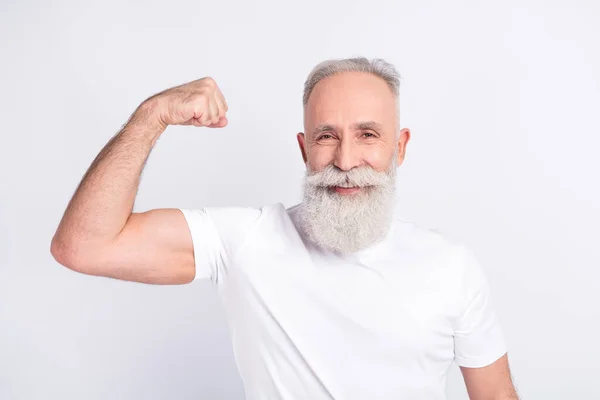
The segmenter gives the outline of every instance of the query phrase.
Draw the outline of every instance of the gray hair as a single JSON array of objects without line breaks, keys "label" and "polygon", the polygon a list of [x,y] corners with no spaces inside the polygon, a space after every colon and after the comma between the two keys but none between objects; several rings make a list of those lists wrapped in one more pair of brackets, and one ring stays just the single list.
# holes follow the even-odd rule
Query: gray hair
[{"label": "gray hair", "polygon": [[401,76],[393,65],[382,59],[377,58],[370,60],[364,57],[355,57],[357,58],[338,59],[334,59],[323,61],[313,68],[306,80],[304,85],[303,104],[305,107],[308,102],[310,96],[317,83],[324,79],[333,75],[345,72],[361,72],[370,73],[384,80],[398,101]]}]

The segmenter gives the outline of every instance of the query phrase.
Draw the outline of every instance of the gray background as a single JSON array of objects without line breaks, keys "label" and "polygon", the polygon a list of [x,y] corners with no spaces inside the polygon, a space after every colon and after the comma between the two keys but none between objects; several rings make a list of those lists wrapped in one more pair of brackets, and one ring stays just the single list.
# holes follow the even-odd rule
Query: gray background
[{"label": "gray background", "polygon": [[[236,370],[222,309],[210,285],[204,281],[178,287],[149,286],[81,275],[59,266],[49,254],[50,240],[71,194],[94,157],[143,99],[159,90],[208,75],[216,78],[228,100],[230,125],[224,130],[170,127],[150,156],[136,204],[136,211],[159,207],[199,207],[207,205],[257,205],[281,202],[290,207],[299,200],[303,166],[294,136],[302,127],[301,94],[303,79],[319,60],[356,55],[381,56],[396,64],[402,75],[402,126],[412,128],[406,163],[399,171],[399,196],[405,218],[458,236],[474,249],[488,274],[509,348],[515,383],[524,399],[600,399],[598,377],[600,296],[599,211],[600,3],[596,1],[386,1],[295,2],[261,1],[160,1],[46,2],[32,0],[0,4],[0,205],[0,399],[243,399],[242,385]],[[452,367],[449,378],[449,399],[467,398],[458,368]]]}]

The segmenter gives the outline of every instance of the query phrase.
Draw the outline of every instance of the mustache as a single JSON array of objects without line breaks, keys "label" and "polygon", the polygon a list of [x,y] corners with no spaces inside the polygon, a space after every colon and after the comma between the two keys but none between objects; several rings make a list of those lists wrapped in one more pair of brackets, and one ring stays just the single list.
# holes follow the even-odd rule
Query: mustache
[{"label": "mustache", "polygon": [[307,171],[306,184],[316,187],[358,187],[381,186],[385,185],[394,180],[393,170],[385,171],[378,171],[369,166],[355,167],[348,171],[344,171],[331,164],[320,171],[314,172]]}]

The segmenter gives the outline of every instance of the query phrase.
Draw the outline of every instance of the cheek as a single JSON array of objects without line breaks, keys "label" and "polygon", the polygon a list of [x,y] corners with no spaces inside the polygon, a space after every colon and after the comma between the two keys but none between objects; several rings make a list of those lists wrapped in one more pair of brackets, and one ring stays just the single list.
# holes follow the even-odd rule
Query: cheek
[{"label": "cheek", "polygon": [[366,149],[363,153],[363,158],[364,162],[376,170],[381,171],[388,169],[390,164],[392,161],[393,151],[390,151],[390,149],[377,146],[373,146]]},{"label": "cheek", "polygon": [[308,161],[314,170],[320,170],[330,164],[334,162],[334,149],[326,147],[313,147],[309,152],[307,156]]}]

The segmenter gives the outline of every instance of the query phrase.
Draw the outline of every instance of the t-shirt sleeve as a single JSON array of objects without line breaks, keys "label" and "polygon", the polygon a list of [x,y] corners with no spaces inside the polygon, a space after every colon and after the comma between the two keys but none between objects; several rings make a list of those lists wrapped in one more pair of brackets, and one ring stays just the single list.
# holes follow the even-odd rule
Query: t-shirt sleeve
[{"label": "t-shirt sleeve", "polygon": [[463,266],[462,293],[460,305],[460,313],[455,323],[454,336],[454,342],[455,362],[462,367],[478,368],[490,365],[506,353],[506,344],[493,305],[490,289],[482,268],[474,255],[470,250],[463,248]]},{"label": "t-shirt sleeve", "polygon": [[180,209],[186,219],[193,243],[195,266],[195,280],[208,278],[214,283],[218,282],[229,262],[237,250],[244,242],[256,225],[262,213],[262,208],[240,207],[210,207],[198,209]]}]

